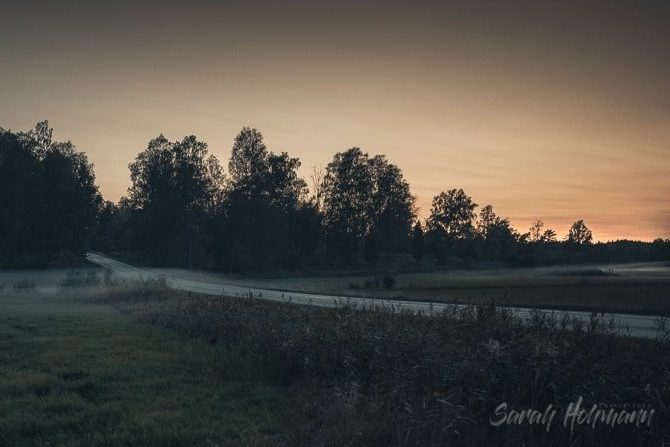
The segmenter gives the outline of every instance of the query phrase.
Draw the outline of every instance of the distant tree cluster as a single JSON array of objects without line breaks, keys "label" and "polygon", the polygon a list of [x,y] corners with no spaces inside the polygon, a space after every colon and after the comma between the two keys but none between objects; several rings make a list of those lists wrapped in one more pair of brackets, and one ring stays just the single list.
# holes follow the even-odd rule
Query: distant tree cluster
[{"label": "distant tree cluster", "polygon": [[0,128],[0,268],[39,267],[65,265],[81,258],[90,241],[90,237],[95,229],[98,215],[101,211],[102,199],[95,182],[93,167],[83,153],[77,151],[71,142],[57,142],[52,139],[52,130],[46,121],[37,124],[33,130],[17,133]]},{"label": "distant tree cluster", "polygon": [[95,184],[92,164],[70,143],[52,142],[52,131],[44,121],[27,133],[0,130],[0,266],[44,266],[79,256],[89,247],[152,264],[235,271],[266,269],[312,269],[376,264],[381,256],[404,255],[415,263],[432,263],[448,266],[465,266],[491,262],[516,265],[585,261],[670,259],[670,241],[660,239],[651,244],[626,241],[593,245],[593,235],[582,219],[575,222],[562,242],[538,219],[525,234],[515,231],[508,218],[498,217],[491,205],[479,207],[462,189],[449,189],[434,196],[429,217],[423,223],[417,218],[415,199],[400,169],[381,155],[370,155],[356,147],[336,154],[325,169],[312,169],[311,190],[298,174],[301,161],[285,152],[272,152],[266,145],[260,130],[244,127],[235,138],[226,174],[205,143],[192,136],[171,142],[162,135],[150,141],[129,166],[131,182],[128,193],[118,204],[103,201]]}]

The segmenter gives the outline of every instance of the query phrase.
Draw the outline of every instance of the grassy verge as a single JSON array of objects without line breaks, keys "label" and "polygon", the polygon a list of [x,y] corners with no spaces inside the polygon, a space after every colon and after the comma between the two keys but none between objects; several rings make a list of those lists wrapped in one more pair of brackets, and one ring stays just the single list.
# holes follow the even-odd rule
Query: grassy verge
[{"label": "grassy verge", "polygon": [[[151,286],[81,296],[48,297],[37,294],[1,295],[0,332],[0,445],[408,445],[660,445],[668,442],[670,390],[670,347],[666,340],[635,340],[618,337],[598,322],[566,331],[565,322],[538,317],[529,327],[490,307],[482,306],[429,318],[380,310],[319,309],[248,299],[226,299],[179,294]],[[616,405],[640,405],[656,411],[652,424],[565,428],[560,413],[581,395],[584,407],[600,402]],[[549,403],[560,411],[550,430],[530,424],[492,426],[488,420],[503,401],[511,408],[544,410]]]},{"label": "grassy verge", "polygon": [[[602,312],[612,312],[670,316],[670,277],[653,278],[629,276],[561,275],[502,274],[494,275],[481,273],[465,275],[439,273],[423,274],[406,274],[358,277],[316,278],[304,278],[300,280],[265,280],[259,284],[271,288],[319,292],[343,296],[358,296],[402,299],[446,303],[478,305],[493,301],[502,305]],[[384,287],[384,278],[393,278],[395,284],[391,287]]]}]

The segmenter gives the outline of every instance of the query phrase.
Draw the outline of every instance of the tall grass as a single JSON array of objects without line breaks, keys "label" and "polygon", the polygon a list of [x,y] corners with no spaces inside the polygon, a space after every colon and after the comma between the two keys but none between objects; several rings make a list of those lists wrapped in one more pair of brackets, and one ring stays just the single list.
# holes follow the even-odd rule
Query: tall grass
[{"label": "tall grass", "polygon": [[[189,336],[205,338],[220,354],[220,374],[250,381],[267,381],[294,386],[300,383],[306,391],[300,400],[302,420],[292,421],[295,444],[314,445],[659,445],[667,435],[670,397],[670,353],[666,340],[636,340],[617,336],[611,326],[594,317],[589,325],[537,313],[529,324],[524,324],[491,305],[448,310],[437,316],[421,316],[406,312],[396,313],[387,308],[357,309],[353,307],[322,309],[249,299],[215,298],[163,291],[156,293],[146,290],[136,296],[132,309],[142,320],[167,327]],[[559,409],[583,395],[587,409],[592,403],[641,404],[657,410],[651,427],[580,427],[573,433],[556,422],[548,434],[543,427],[520,426],[494,427],[488,422],[496,406],[506,401],[510,408],[543,410],[549,403]]]}]

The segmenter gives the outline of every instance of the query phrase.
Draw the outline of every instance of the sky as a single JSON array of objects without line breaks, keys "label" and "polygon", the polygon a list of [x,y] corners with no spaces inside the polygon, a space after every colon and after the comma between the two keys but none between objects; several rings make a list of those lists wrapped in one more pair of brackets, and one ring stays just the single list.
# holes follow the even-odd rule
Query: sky
[{"label": "sky", "polygon": [[670,3],[659,1],[511,1],[507,2],[369,1],[126,2],[69,1],[37,2],[31,0],[4,4],[0,16],[0,127],[23,131],[48,118],[58,140],[70,140],[94,162],[97,181],[105,199],[117,201],[129,187],[128,163],[159,133],[174,141],[192,133],[205,142],[226,167],[235,135],[245,126],[260,128],[271,151],[286,151],[302,160],[301,174],[308,178],[313,165],[325,166],[335,153],[356,146],[371,154],[383,154],[402,169],[411,186],[422,217],[428,216],[432,197],[443,190],[462,188],[480,205],[492,204],[497,214],[508,217],[522,233],[538,218],[563,237],[574,220],[584,219],[597,240],[670,238]]}]

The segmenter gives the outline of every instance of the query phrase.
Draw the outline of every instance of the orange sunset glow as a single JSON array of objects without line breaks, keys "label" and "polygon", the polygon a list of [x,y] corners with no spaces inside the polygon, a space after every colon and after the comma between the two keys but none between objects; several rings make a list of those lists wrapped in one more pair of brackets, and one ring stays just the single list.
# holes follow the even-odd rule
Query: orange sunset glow
[{"label": "orange sunset glow", "polygon": [[38,120],[49,119],[57,138],[70,139],[94,162],[97,181],[106,200],[117,201],[129,187],[128,163],[159,133],[173,140],[195,133],[226,166],[235,136],[244,125],[261,129],[271,150],[286,151],[302,160],[301,174],[307,179],[314,165],[325,166],[337,152],[356,146],[371,154],[384,154],[404,172],[424,218],[429,212],[432,197],[444,189],[463,188],[480,207],[490,203],[522,233],[538,218],[563,237],[574,220],[584,219],[600,242],[620,238],[644,240],[670,236],[670,12],[664,2],[512,2],[494,10],[487,1],[452,7],[436,1],[413,4],[397,2],[345,2],[337,6],[318,2],[266,2],[157,3],[140,7],[131,2],[49,2],[23,2],[3,7],[0,23],[0,127],[17,130],[30,129]]}]

